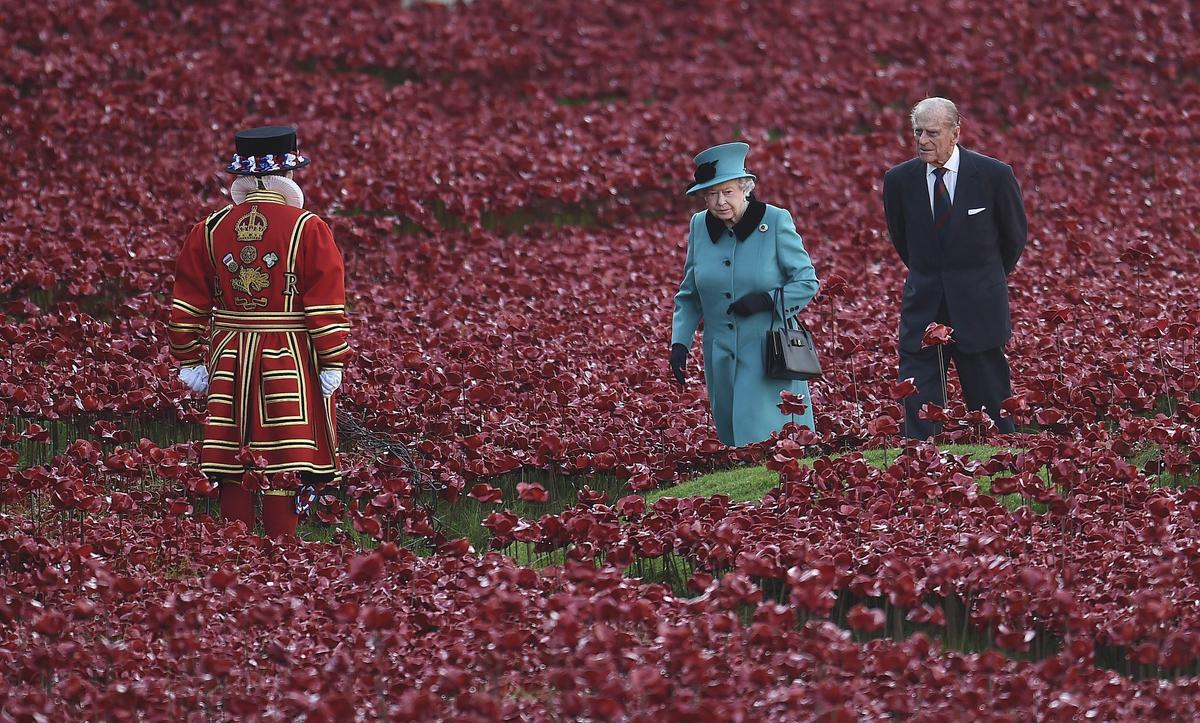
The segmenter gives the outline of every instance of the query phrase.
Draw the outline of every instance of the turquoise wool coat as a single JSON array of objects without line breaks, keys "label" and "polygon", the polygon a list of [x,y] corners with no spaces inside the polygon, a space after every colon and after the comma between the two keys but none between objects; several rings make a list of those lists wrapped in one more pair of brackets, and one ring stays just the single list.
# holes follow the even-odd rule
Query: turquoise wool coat
[{"label": "turquoise wool coat", "polygon": [[[728,312],[729,304],[747,294],[783,288],[786,313],[791,316],[806,306],[820,288],[814,268],[788,211],[753,200],[732,230],[706,210],[692,216],[682,282],[674,300],[672,344],[682,344],[690,349],[694,333],[703,318],[703,351],[705,375],[712,415],[720,440],[728,446],[743,446],[765,440],[789,421],[815,429],[807,382],[766,378],[764,370],[765,336],[772,323],[782,324],[778,311],[762,311],[742,318]],[[801,396],[810,407],[803,416],[784,415],[778,407],[781,392],[787,390]]]}]

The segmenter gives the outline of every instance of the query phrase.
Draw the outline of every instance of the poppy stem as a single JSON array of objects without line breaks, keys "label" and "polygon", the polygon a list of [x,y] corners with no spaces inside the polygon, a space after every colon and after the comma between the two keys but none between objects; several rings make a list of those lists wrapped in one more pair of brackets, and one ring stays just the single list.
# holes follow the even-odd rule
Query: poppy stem
[{"label": "poppy stem", "polygon": [[941,384],[941,389],[942,393],[941,402],[943,409],[947,406],[947,398],[948,394],[947,390],[946,369],[943,354],[943,348],[940,344],[937,346],[939,362],[939,369]]},{"label": "poppy stem", "polygon": [[857,379],[854,353],[852,352],[850,356],[851,387],[853,391],[855,408],[861,424],[863,416],[863,410],[859,399]]},{"label": "poppy stem", "polygon": [[1158,347],[1158,359],[1160,368],[1163,374],[1163,382],[1164,380],[1163,393],[1166,399],[1167,411],[1167,416],[1174,416],[1173,393],[1170,387],[1170,379],[1168,374],[1163,341],[1160,336]]}]

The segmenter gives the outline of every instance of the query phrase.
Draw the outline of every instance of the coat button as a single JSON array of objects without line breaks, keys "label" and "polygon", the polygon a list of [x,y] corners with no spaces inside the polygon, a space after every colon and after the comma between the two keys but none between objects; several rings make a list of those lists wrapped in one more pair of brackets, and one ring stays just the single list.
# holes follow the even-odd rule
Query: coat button
[{"label": "coat button", "polygon": [[732,296],[730,292],[725,292],[724,296],[726,297],[724,298],[730,299]]},{"label": "coat button", "polygon": [[731,266],[731,260],[727,259],[724,260],[724,265],[727,266]]},{"label": "coat button", "polygon": [[730,322],[731,323],[727,323],[727,327],[731,330],[734,326],[734,324]]}]

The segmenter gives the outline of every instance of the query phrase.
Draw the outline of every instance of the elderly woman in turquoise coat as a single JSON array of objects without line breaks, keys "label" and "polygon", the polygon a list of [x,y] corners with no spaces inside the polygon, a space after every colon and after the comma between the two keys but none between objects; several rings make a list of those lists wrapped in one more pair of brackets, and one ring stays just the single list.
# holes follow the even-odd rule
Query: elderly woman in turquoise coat
[{"label": "elderly woman in turquoise coat", "polygon": [[[695,156],[695,180],[686,194],[702,197],[707,208],[692,215],[682,281],[675,297],[670,361],[674,377],[682,384],[686,382],[685,366],[694,335],[702,319],[704,371],[711,411],[719,439],[726,445],[738,447],[764,441],[790,421],[815,430],[808,382],[768,378],[765,373],[766,334],[774,322],[776,326],[805,307],[820,288],[814,267],[788,210],[758,201],[752,194],[757,178],[744,167],[749,147],[746,143],[730,143],[712,147]],[[778,407],[784,390],[801,396],[808,408],[804,415],[784,415]],[[782,289],[783,313],[775,307],[773,296],[776,289]]]}]

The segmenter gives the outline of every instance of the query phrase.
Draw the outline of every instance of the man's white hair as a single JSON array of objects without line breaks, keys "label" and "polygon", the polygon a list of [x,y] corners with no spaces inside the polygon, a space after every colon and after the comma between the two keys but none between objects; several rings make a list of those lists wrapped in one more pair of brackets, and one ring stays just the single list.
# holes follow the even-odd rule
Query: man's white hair
[{"label": "man's white hair", "polygon": [[936,113],[948,121],[951,127],[958,127],[960,122],[959,113],[954,103],[946,98],[938,97],[928,97],[917,103],[912,109],[910,116],[911,123],[915,128],[917,116],[932,112]]}]

